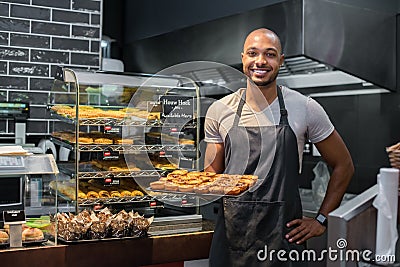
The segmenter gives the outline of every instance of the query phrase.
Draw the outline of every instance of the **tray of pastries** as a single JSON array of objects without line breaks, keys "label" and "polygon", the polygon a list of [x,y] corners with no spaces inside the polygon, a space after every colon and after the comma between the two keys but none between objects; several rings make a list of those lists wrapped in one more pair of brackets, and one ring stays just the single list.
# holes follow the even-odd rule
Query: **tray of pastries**
[{"label": "tray of pastries", "polygon": [[252,175],[217,174],[213,172],[203,172],[195,171],[189,172],[186,170],[175,170],[167,175],[166,177],[162,177],[158,180],[150,183],[148,190],[175,193],[184,193],[204,195],[215,195],[220,196],[225,195],[238,196],[256,184],[258,180],[258,176]]},{"label": "tray of pastries", "polygon": [[[27,226],[28,225],[24,224],[22,226],[22,246],[40,245],[48,241],[48,240],[45,236],[43,231],[41,229]],[[4,225],[4,229],[0,229],[0,247],[8,247],[9,245],[9,225]]]}]

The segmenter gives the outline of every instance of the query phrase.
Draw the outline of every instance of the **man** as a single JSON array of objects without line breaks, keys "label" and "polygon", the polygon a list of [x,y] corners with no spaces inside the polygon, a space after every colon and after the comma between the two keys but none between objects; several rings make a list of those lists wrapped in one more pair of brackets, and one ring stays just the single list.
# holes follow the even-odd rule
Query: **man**
[{"label": "man", "polygon": [[[325,232],[328,213],[338,207],[353,174],[354,169],[350,154],[340,136],[333,126],[324,110],[316,101],[288,88],[277,85],[276,80],[279,69],[284,61],[280,40],[276,34],[270,30],[263,28],[252,31],[246,38],[242,54],[243,71],[252,82],[247,82],[247,87],[225,97],[213,104],[208,110],[205,125],[205,140],[207,144],[205,156],[205,170],[218,173],[245,174],[253,174],[258,176],[259,182],[256,187],[237,198],[224,198],[217,221],[210,253],[210,266],[304,266],[304,263],[288,260],[288,253],[293,250],[300,252],[304,247],[304,242],[310,238],[321,235]],[[316,218],[302,217],[302,211],[298,188],[299,173],[303,148],[306,137],[314,143],[324,159],[333,170],[325,197]],[[260,255],[267,250],[273,251],[285,250],[279,255]]]}]

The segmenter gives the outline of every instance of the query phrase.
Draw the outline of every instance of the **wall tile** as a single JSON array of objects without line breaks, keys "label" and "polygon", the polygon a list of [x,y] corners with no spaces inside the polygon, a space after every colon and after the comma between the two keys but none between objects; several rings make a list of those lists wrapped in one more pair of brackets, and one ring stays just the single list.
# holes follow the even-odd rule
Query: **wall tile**
[{"label": "wall tile", "polygon": [[30,90],[36,90],[51,91],[53,85],[54,79],[52,78],[32,78],[34,77],[30,78]]},{"label": "wall tile", "polygon": [[95,27],[93,27],[77,26],[73,25],[72,28],[72,35],[75,36],[86,37],[95,38],[99,38],[99,33],[100,29]]},{"label": "wall tile", "polygon": [[0,31],[4,31],[23,32],[29,32],[30,28],[30,24],[29,21],[25,20],[14,19],[8,18],[1,18],[0,16]]},{"label": "wall tile", "polygon": [[50,37],[44,36],[35,35],[21,34],[17,34],[11,33],[10,36],[10,45],[13,46],[35,47],[38,48],[50,48]]},{"label": "wall tile", "polygon": [[32,30],[31,28],[32,33],[46,34],[60,36],[69,36],[70,34],[70,27],[69,25],[61,24],[49,23],[32,21]]},{"label": "wall tile", "polygon": [[[0,133],[6,133],[6,128],[7,122],[5,119],[4,121],[0,121]],[[1,101],[3,101],[2,99]],[[1,95],[1,92],[0,94]],[[0,98],[1,100],[1,97]]]},{"label": "wall tile", "polygon": [[41,104],[46,105],[48,100],[48,93],[41,93],[25,91],[11,91],[13,92],[9,92],[9,97],[10,101],[24,102],[28,102],[31,104]]},{"label": "wall tile", "polygon": [[[49,7],[54,7],[61,8],[70,9],[71,5],[71,1],[69,0],[51,0],[53,1],[45,0],[32,0],[32,5],[44,6]],[[29,3],[29,0],[28,1]]]},{"label": "wall tile", "polygon": [[77,51],[89,51],[89,40],[81,40],[75,39],[61,38],[53,37],[52,42],[52,48],[55,49],[59,49]]},{"label": "wall tile", "polygon": [[89,14],[87,13],[82,13],[66,11],[58,10],[53,10],[52,20],[54,21],[63,22],[80,23],[84,23],[89,24]]},{"label": "wall tile", "polygon": [[9,35],[9,33],[5,32],[0,32],[0,45],[8,45]]},{"label": "wall tile", "polygon": [[9,4],[1,3],[0,4],[0,16],[7,16],[8,18],[9,14]]},{"label": "wall tile", "polygon": [[7,91],[3,90],[0,90],[0,101],[7,101]]},{"label": "wall tile", "polygon": [[18,3],[25,4],[30,4],[30,0],[2,0],[2,2]]},{"label": "wall tile", "polygon": [[47,133],[48,131],[48,125],[47,121],[28,121],[27,126],[27,132],[32,133]]},{"label": "wall tile", "polygon": [[9,65],[9,69],[10,75],[20,75],[37,76],[41,76],[48,77],[49,75],[49,65],[40,64],[24,63],[14,62],[10,62]]},{"label": "wall tile", "polygon": [[14,17],[26,18],[30,19],[45,20],[50,20],[50,10],[51,9],[26,6],[16,5],[11,5],[11,16]]},{"label": "wall tile", "polygon": [[50,115],[47,111],[46,107],[31,107],[30,118],[43,119],[50,119]]},{"label": "wall tile", "polygon": [[73,9],[78,10],[87,10],[96,11],[100,11],[100,6],[101,2],[89,0],[73,0],[72,3],[72,5]]},{"label": "wall tile", "polygon": [[55,63],[68,64],[69,62],[69,53],[67,52],[57,52],[53,51],[37,50],[31,50],[31,61],[34,62],[42,62]]},{"label": "wall tile", "polygon": [[100,19],[100,15],[96,14],[91,14],[91,24],[94,25],[99,25],[101,24],[100,21],[101,23]]},{"label": "wall tile", "polygon": [[15,48],[0,46],[0,60],[9,60],[28,61],[29,59],[29,50],[27,49],[19,48]]},{"label": "wall tile", "polygon": [[28,87],[28,78],[26,77],[20,77],[4,76],[0,76],[0,89],[11,89],[26,90]]},{"label": "wall tile", "polygon": [[7,74],[7,62],[3,61],[4,62],[0,62],[0,74]]},{"label": "wall tile", "polygon": [[91,41],[91,52],[99,53],[98,52],[100,51],[100,42],[98,41]]},{"label": "wall tile", "polygon": [[76,53],[72,53],[71,56],[71,64],[87,65],[91,65],[95,66],[99,65],[99,55],[97,54],[88,54]]}]

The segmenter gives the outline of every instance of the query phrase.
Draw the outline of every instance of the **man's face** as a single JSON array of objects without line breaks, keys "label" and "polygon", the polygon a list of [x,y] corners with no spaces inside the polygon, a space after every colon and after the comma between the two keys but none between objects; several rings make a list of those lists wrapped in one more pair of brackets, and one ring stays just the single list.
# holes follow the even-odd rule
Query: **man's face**
[{"label": "man's face", "polygon": [[283,63],[284,57],[281,53],[280,44],[275,36],[261,32],[262,33],[253,33],[248,36],[245,42],[242,55],[243,71],[257,86],[266,86],[275,81],[281,64]]}]

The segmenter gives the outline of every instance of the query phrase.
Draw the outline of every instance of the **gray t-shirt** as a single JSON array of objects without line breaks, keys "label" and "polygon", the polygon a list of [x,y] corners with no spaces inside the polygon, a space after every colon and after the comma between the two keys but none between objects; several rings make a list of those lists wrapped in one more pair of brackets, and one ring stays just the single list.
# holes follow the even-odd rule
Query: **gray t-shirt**
[{"label": "gray t-shirt", "polygon": [[[300,166],[301,167],[304,144],[307,138],[313,143],[317,143],[325,139],[334,131],[334,127],[325,111],[318,102],[311,98],[303,95],[300,93],[283,86],[281,86],[286,109],[288,113],[288,118],[289,124],[296,136],[297,140]],[[236,92],[226,96],[218,101],[214,102],[207,111],[205,122],[205,142],[216,143],[223,143],[229,130],[232,126],[241,95],[244,89],[241,89]],[[259,112],[253,111],[249,105],[245,104],[243,108],[241,118],[239,122],[239,126],[269,126],[279,124],[280,116],[279,101],[277,97],[270,106]]]}]

